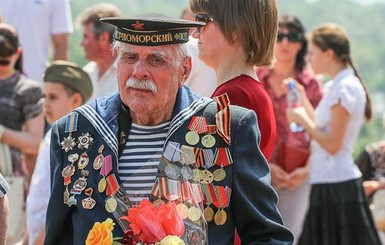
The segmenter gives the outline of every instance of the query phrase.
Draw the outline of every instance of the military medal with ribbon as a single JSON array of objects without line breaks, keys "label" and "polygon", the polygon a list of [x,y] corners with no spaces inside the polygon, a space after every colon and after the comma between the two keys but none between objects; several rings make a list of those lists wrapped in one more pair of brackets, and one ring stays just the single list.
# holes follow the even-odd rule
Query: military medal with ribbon
[{"label": "military medal with ribbon", "polygon": [[65,137],[61,143],[62,149],[66,152],[67,152],[73,149],[76,145],[75,139],[73,138],[72,137],[71,133],[77,130],[78,116],[79,116],[78,113],[74,112],[71,112],[67,117],[65,128],[65,132],[70,134],[66,137]]}]

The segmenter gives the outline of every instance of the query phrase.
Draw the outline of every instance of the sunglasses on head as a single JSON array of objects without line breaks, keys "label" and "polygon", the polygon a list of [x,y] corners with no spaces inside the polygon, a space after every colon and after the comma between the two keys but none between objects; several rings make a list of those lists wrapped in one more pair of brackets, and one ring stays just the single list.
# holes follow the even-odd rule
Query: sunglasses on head
[{"label": "sunglasses on head", "polygon": [[302,35],[298,33],[294,32],[290,32],[286,34],[281,32],[278,32],[277,38],[277,42],[280,42],[286,37],[289,42],[298,42],[302,40]]},{"label": "sunglasses on head", "polygon": [[10,64],[12,62],[8,59],[0,59],[0,66],[6,66]]}]

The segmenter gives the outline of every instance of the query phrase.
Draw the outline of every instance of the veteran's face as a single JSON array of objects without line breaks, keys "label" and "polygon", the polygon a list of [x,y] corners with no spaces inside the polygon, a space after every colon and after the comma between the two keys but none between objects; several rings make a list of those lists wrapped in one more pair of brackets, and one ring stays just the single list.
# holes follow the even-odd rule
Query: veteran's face
[{"label": "veteran's face", "polygon": [[148,46],[138,46],[122,43],[120,43],[117,50],[118,54],[117,71],[118,75],[119,89],[122,100],[130,109],[133,122],[143,125],[155,125],[167,120],[171,119],[172,112],[179,86],[181,87],[189,72],[191,62],[190,57],[181,57],[177,49],[176,45]]}]

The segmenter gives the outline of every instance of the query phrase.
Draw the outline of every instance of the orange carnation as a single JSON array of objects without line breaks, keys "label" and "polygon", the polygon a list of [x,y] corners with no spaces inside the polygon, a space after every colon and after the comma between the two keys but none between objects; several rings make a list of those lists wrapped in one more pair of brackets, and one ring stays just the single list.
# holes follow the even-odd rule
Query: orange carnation
[{"label": "orange carnation", "polygon": [[115,224],[113,223],[112,219],[108,218],[108,219],[101,223],[100,222],[96,222],[93,227],[88,234],[86,241],[86,245],[97,245],[95,244],[102,245],[112,245],[113,243],[113,235],[112,231],[114,227]]}]

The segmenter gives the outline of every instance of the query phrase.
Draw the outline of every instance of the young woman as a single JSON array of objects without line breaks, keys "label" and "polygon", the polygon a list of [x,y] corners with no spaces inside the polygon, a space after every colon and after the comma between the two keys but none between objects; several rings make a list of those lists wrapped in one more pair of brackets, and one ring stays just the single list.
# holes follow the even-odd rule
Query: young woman
[{"label": "young woman", "polygon": [[272,69],[257,69],[257,74],[272,101],[276,120],[277,134],[277,138],[270,164],[272,179],[272,183],[279,196],[279,201],[278,206],[283,218],[285,225],[293,232],[295,240],[295,245],[302,230],[303,221],[305,217],[308,204],[308,198],[310,191],[310,187],[308,180],[309,168],[307,162],[307,157],[310,151],[310,135],[305,131],[295,132],[291,131],[286,117],[287,99],[287,87],[285,81],[288,78],[294,78],[297,82],[303,86],[310,101],[313,107],[317,106],[322,97],[322,85],[313,72],[306,67],[305,57],[308,43],[305,35],[305,31],[303,25],[296,16],[284,15],[279,18],[279,27],[275,51],[276,61]]},{"label": "young woman", "polygon": [[301,86],[297,84],[298,89],[302,92],[303,106],[287,110],[288,120],[303,125],[305,129],[312,137],[310,162],[310,182],[312,186],[309,207],[299,244],[313,245],[337,244],[341,245],[356,244],[380,244],[362,185],[361,173],[355,164],[352,155],[353,147],[363,122],[371,118],[371,109],[369,95],[361,79],[357,73],[350,54],[350,43],[347,35],[342,28],[334,24],[326,24],[317,28],[310,33],[308,54],[310,64],[316,74],[324,74],[332,79],[325,84],[324,95],[315,112]]},{"label": "young woman", "polygon": [[255,111],[257,115],[261,136],[260,148],[266,159],[270,160],[276,137],[276,127],[273,107],[270,99],[256,75],[253,66],[267,67],[272,65],[274,45],[276,40],[278,20],[276,2],[265,0],[261,1],[251,0],[235,1],[229,0],[224,1],[216,0],[211,1],[197,0],[190,0],[190,8],[196,15],[196,20],[207,23],[203,28],[197,28],[193,36],[198,39],[199,59],[215,70],[217,77],[217,87],[211,97],[227,93],[231,104],[241,106]]}]

